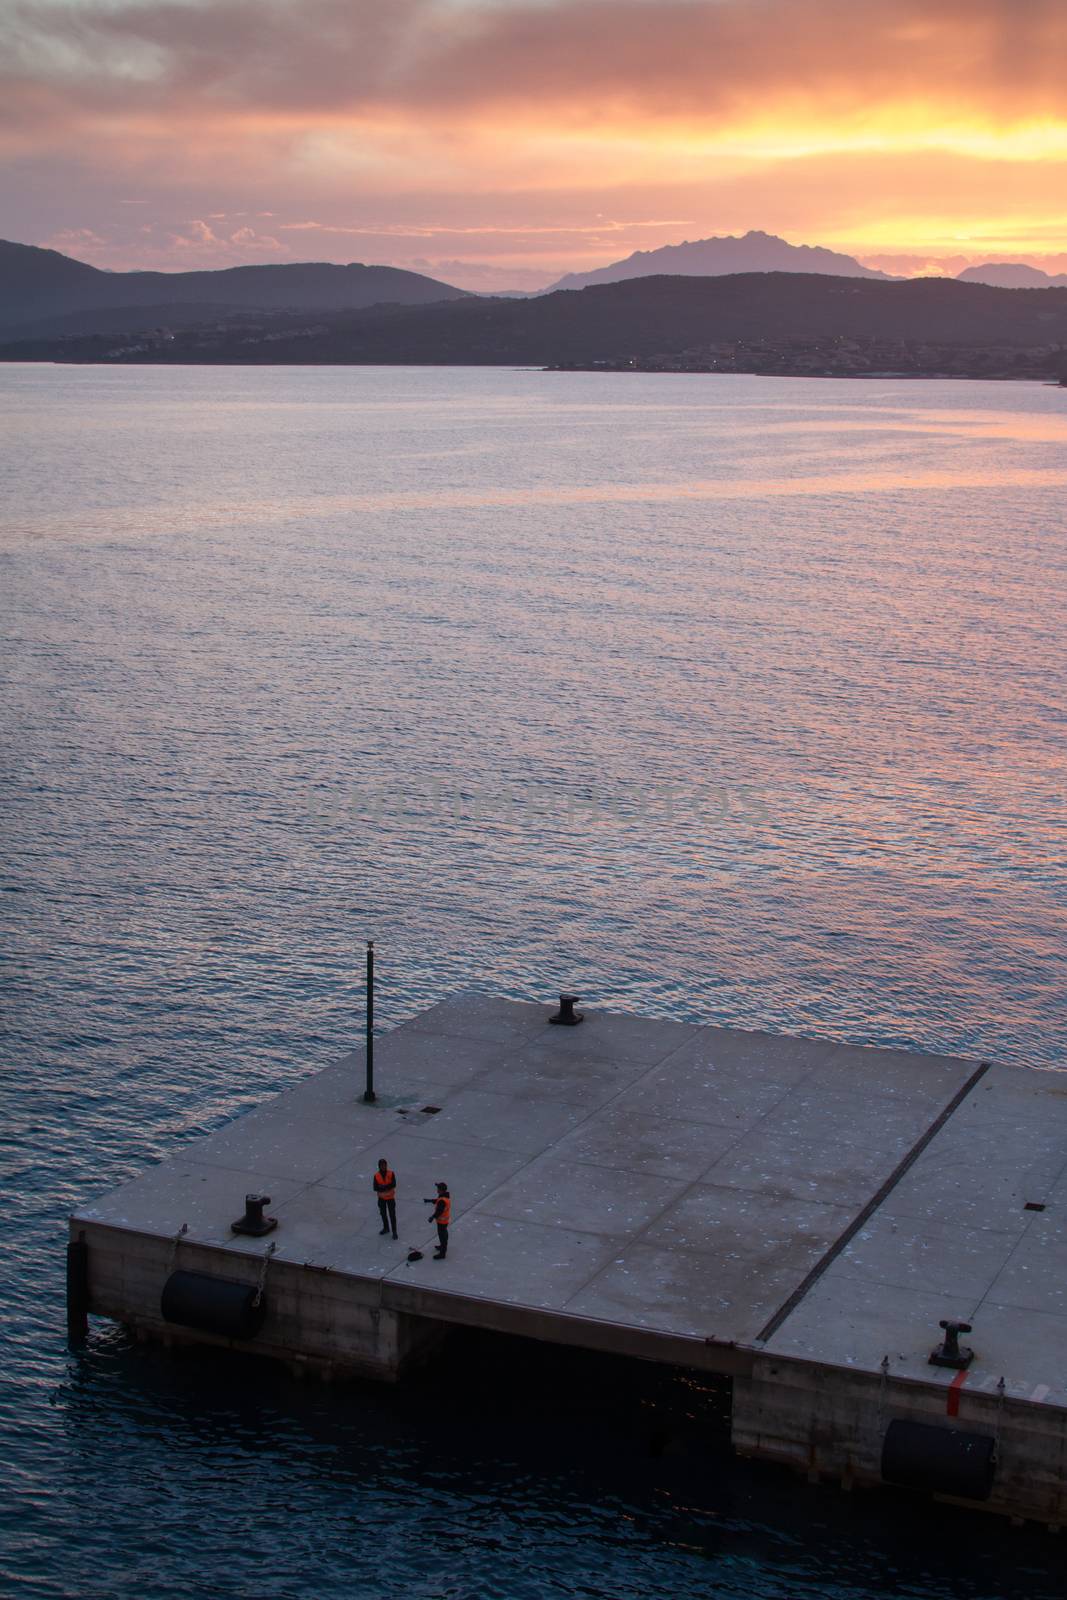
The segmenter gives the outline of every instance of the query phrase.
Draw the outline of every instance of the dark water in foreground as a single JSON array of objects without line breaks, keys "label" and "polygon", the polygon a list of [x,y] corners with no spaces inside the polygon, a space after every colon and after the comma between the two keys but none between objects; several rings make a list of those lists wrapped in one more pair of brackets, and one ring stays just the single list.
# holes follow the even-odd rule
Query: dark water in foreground
[{"label": "dark water in foreground", "polygon": [[0,370],[0,417],[14,447],[0,489],[0,555],[5,623],[6,1010],[0,1451],[3,1587],[23,1595],[154,1596],[634,1597],[1011,1599],[1065,1592],[1057,1541],[890,1497],[844,1496],[732,1461],[722,1442],[723,1397],[680,1376],[459,1335],[427,1373],[402,1389],[301,1387],[269,1368],[136,1349],[103,1324],[76,1356],[62,1341],[62,1233],[67,1210],[343,1051],[358,1028],[360,941],[379,939],[385,1028],[462,983],[534,999],[570,983],[593,1004],[1063,1068],[1067,873],[1064,844],[1064,393],[1034,386],[866,384],[409,371],[56,371]]},{"label": "dark water in foreground", "polygon": [[240,1370],[199,1355],[172,1359],[105,1337],[69,1373],[53,1401],[62,1414],[63,1471],[47,1501],[15,1537],[18,1565],[47,1594],[280,1597],[394,1594],[409,1600],[537,1600],[547,1596],[632,1600],[654,1591],[735,1600],[794,1600],[798,1597],[1047,1600],[1062,1593],[1062,1554],[1055,1536],[1027,1534],[900,1498],[811,1487],[784,1473],[732,1461],[725,1446],[725,1397],[682,1375],[555,1354],[543,1347],[460,1335],[428,1372],[392,1392],[370,1385],[337,1390],[289,1381],[270,1368]]}]

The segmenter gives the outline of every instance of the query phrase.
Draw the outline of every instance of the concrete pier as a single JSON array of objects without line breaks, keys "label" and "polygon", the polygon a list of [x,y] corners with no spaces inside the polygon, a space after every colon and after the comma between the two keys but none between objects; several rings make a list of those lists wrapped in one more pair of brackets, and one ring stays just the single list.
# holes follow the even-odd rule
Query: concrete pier
[{"label": "concrete pier", "polygon": [[[363,1053],[349,1056],[73,1215],[70,1234],[88,1245],[88,1309],[155,1336],[229,1344],[321,1371],[395,1378],[451,1325],[474,1326],[731,1375],[737,1450],[852,1483],[883,1482],[883,1449],[891,1423],[922,1424],[907,1447],[934,1460],[940,1446],[996,1446],[991,1487],[955,1498],[1058,1526],[1067,1509],[1067,1075],[589,1011],[578,1028],[547,1026],[550,1009],[464,993],[439,1004],[375,1043],[377,1103],[363,1104]],[[163,1317],[161,1291],[175,1272],[259,1291],[261,1328],[246,1341]],[[928,1364],[944,1318],[970,1322],[974,1362],[962,1372]],[[400,1241],[381,1236],[370,1176],[380,1155],[397,1171]],[[453,1191],[452,1242],[447,1261],[435,1262],[426,1196],[442,1178]],[[231,1232],[248,1192],[269,1193],[278,1229],[261,1239]],[[908,1459],[893,1481],[922,1483],[923,1462]],[[960,1484],[934,1470],[931,1487],[952,1497]]]}]

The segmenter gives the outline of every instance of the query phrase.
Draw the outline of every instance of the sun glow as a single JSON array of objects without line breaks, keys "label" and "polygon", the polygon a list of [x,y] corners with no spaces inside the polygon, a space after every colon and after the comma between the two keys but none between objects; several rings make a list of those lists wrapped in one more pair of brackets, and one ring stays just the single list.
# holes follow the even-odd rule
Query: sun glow
[{"label": "sun glow", "polygon": [[[78,0],[76,28],[70,6],[21,6],[0,17],[0,49],[7,64],[0,141],[0,199],[11,235],[35,242],[83,240],[85,258],[110,267],[230,264],[237,258],[299,259],[310,234],[333,259],[360,257],[422,267],[426,239],[447,240],[476,287],[526,286],[664,244],[757,228],[802,243],[892,251],[937,271],[939,254],[1047,258],[1067,251],[1062,195],[1067,192],[1067,7],[996,0],[758,0],[463,0],[276,0],[258,7],[216,0],[194,27],[185,0]],[[257,244],[246,218],[258,212],[274,219]]]}]

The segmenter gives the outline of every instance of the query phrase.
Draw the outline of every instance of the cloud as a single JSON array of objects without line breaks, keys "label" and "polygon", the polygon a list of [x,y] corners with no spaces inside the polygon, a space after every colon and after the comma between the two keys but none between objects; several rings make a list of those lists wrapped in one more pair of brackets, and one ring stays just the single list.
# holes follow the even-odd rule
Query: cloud
[{"label": "cloud", "polygon": [[212,213],[209,217],[192,219],[179,227],[159,229],[150,223],[141,228],[142,235],[155,239],[162,233],[168,247],[177,252],[210,256],[214,261],[231,257],[235,260],[246,259],[249,253],[273,253],[282,251],[283,247],[276,238],[258,233],[251,226],[243,225],[230,231],[211,225],[226,220],[226,213]]},{"label": "cloud", "polygon": [[188,233],[183,236],[175,235],[175,242],[195,248],[202,245],[217,246],[221,241],[207,222],[198,219],[191,221],[188,225]]},{"label": "cloud", "polygon": [[181,223],[161,221],[130,223],[107,230],[86,228],[61,228],[38,240],[42,245],[102,267],[124,270],[132,268],[177,269],[226,267],[253,261],[289,258],[284,245],[276,237],[258,232],[248,225],[230,229],[214,226],[221,218],[195,218]]},{"label": "cloud", "polygon": [[43,246],[78,258],[85,258],[107,248],[107,242],[100,234],[89,228],[71,228],[59,230],[47,239],[42,241]]},{"label": "cloud", "polygon": [[251,226],[244,226],[232,232],[229,243],[243,253],[250,247],[260,252],[283,253],[285,248],[278,239],[270,235],[258,234]]},{"label": "cloud", "polygon": [[154,247],[183,257],[182,265],[188,265],[188,257],[195,257],[199,265],[229,265],[286,253],[285,248],[275,236],[261,233],[247,224],[230,229],[211,225],[225,219],[224,215],[212,215],[210,220],[194,219],[176,228],[148,226],[142,230]]},{"label": "cloud", "polygon": [[835,118],[877,121],[879,112],[923,107],[935,117],[969,116],[998,123],[1062,117],[1067,107],[1067,10],[1061,0],[770,0],[520,0],[507,6],[473,2],[459,9],[447,0],[150,0],[89,0],[75,8],[17,0],[7,10],[8,114],[33,116],[60,89],[86,111],[167,109],[174,116],[287,113],[475,117],[505,105],[522,117],[550,110],[576,126],[594,127],[637,114],[709,127],[779,118],[786,104],[823,122]]},{"label": "cloud", "polygon": [[[865,251],[861,249],[858,254],[864,265],[876,267],[893,275],[905,277],[934,276],[957,276],[967,267],[1004,262],[1004,253],[973,252],[968,254],[918,255],[912,253]],[[1011,262],[1031,265],[1053,276],[1067,272],[1067,254],[1051,255],[1017,250],[1010,253]]]},{"label": "cloud", "polygon": [[[1067,163],[1067,4],[1062,0],[266,0],[1,0],[0,30],[0,203],[14,236],[36,238],[89,227],[112,258],[157,264],[171,235],[172,260],[301,259],[307,251],[405,264],[430,255],[468,270],[542,273],[542,281],[677,239],[763,227],[798,241],[912,254],[930,261],[961,252],[1067,248],[1067,223],[1060,221]],[[140,245],[122,219],[131,195],[151,228]],[[267,217],[270,231],[237,237]],[[199,220],[210,238],[177,221]]]},{"label": "cloud", "polygon": [[537,291],[544,287],[549,274],[542,267],[514,265],[509,261],[481,261],[466,259],[414,257],[393,263],[459,287],[489,293],[511,290]]},{"label": "cloud", "polygon": [[562,223],[540,225],[532,222],[504,226],[487,221],[465,226],[447,222],[429,222],[418,225],[369,222],[359,225],[307,220],[297,220],[279,224],[279,231],[321,233],[368,238],[428,238],[473,236],[481,240],[496,236],[512,239],[524,239],[544,236],[568,242],[578,237],[588,239],[592,233],[600,237],[648,228],[660,230],[684,228],[692,225],[692,219],[667,219],[627,221],[598,219],[578,224]]}]

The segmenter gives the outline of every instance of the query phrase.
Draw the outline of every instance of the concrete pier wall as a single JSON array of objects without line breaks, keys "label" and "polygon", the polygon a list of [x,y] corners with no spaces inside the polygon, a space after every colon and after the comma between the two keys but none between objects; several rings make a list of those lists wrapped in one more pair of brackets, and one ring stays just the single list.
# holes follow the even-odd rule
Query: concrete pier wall
[{"label": "concrete pier wall", "polygon": [[324,1376],[365,1376],[392,1382],[437,1344],[445,1332],[443,1323],[382,1306],[380,1280],[361,1280],[306,1265],[271,1259],[263,1286],[267,1313],[261,1332],[250,1342],[222,1338],[166,1322],[159,1309],[163,1288],[172,1271],[198,1272],[256,1287],[270,1239],[263,1240],[263,1254],[239,1254],[193,1243],[167,1241],[135,1231],[83,1225],[72,1231],[73,1236],[84,1235],[88,1246],[89,1312],[127,1323],[133,1330],[173,1343],[206,1343],[281,1360],[298,1369],[314,1370]]},{"label": "concrete pier wall", "polygon": [[[988,1509],[1060,1524],[1067,1510],[1067,1075],[591,1011],[580,1027],[551,1026],[549,1009],[468,992],[440,1003],[382,1038],[376,1048],[379,1099],[364,1101],[364,1057],[356,1051],[80,1209],[70,1221],[88,1242],[88,1309],[168,1340],[228,1344],[305,1368],[394,1379],[454,1324],[729,1375],[735,1379],[734,1440],[739,1451],[848,1481],[879,1483],[885,1433],[892,1420],[996,1438],[998,1463]],[[960,1441],[895,1430],[912,1481],[986,1488],[989,1451],[962,1451],[977,1477],[952,1464]],[[962,1379],[928,1363],[931,1347],[952,1321],[973,1329],[974,1363]],[[383,1156],[398,1175],[398,1237],[382,1233],[370,1176]],[[423,1200],[444,1179],[452,1192],[452,1238],[443,1263]],[[233,1230],[245,1196],[267,1196],[277,1228],[263,1240]],[[171,1310],[198,1322],[192,1330],[162,1319],[160,1293],[175,1269],[204,1274],[209,1282],[173,1286]],[[271,1243],[263,1327],[237,1285],[255,1286]],[[75,1322],[81,1313],[80,1265],[73,1275]],[[240,1328],[245,1343],[204,1330]]]},{"label": "concrete pier wall", "polygon": [[741,1455],[784,1463],[813,1477],[830,1475],[846,1484],[882,1484],[881,1459],[886,1430],[896,1418],[992,1437],[997,1444],[997,1466],[991,1498],[981,1503],[982,1509],[1039,1520],[1056,1527],[1067,1522],[1067,1412],[1059,1407],[1025,1403],[992,1393],[957,1391],[811,1363],[756,1356],[751,1376],[735,1378],[731,1439]]}]

